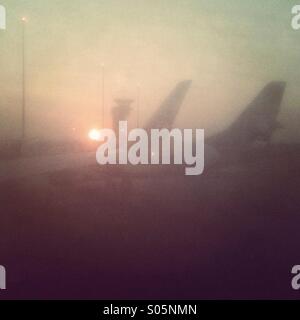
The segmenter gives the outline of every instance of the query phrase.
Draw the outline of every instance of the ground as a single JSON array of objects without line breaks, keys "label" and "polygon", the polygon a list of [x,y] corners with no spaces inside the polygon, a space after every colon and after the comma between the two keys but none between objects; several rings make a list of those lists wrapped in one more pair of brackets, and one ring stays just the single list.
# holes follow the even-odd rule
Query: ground
[{"label": "ground", "polygon": [[168,171],[161,174],[132,177],[123,175],[121,169],[104,174],[95,165],[37,174],[31,177],[22,177],[3,180],[0,185],[1,213],[0,238],[0,264],[5,265],[7,272],[7,291],[2,296],[6,298],[27,298],[52,299],[56,298],[111,299],[169,299],[288,298],[299,299],[300,293],[291,288],[291,268],[300,262],[300,200],[299,196],[300,186],[299,166],[300,162],[300,147],[275,147],[272,151],[249,156],[243,160],[216,168],[208,169],[202,176],[196,177],[179,176]]}]

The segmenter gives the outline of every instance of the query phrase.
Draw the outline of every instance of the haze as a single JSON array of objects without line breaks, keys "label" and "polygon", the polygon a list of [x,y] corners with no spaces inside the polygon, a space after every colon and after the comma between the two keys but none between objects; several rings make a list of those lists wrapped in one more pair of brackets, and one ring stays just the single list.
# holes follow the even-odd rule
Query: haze
[{"label": "haze", "polygon": [[[28,137],[32,139],[63,139],[85,134],[90,128],[101,126],[102,76],[102,63],[105,71],[105,127],[111,126],[110,111],[115,98],[131,98],[137,101],[139,86],[142,123],[148,118],[178,81],[192,78],[193,84],[176,122],[177,127],[206,128],[208,134],[224,129],[245,107],[248,103],[269,80],[286,80],[288,85],[283,104],[280,119],[285,128],[273,138],[280,141],[294,141],[298,139],[297,130],[300,118],[299,66],[300,62],[300,33],[291,29],[291,9],[295,2],[284,0],[247,1],[219,0],[167,0],[163,1],[111,0],[107,1],[93,0],[53,0],[48,2],[36,0],[1,0],[7,11],[7,30],[0,32],[0,132],[2,139],[20,137],[22,73],[21,54],[22,27],[20,19],[24,15],[29,18],[26,27],[26,95],[28,130]],[[134,108],[130,121],[135,127],[136,113]]]}]

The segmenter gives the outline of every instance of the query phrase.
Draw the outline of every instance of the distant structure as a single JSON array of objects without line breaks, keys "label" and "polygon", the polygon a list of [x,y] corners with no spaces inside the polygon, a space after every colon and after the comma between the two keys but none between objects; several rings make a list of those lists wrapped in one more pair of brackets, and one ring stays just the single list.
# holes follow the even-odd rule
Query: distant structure
[{"label": "distant structure", "polygon": [[135,100],[127,99],[116,99],[115,101],[116,105],[112,110],[113,128],[116,133],[118,133],[119,127],[119,121],[122,121],[127,120],[128,117],[131,111],[132,110],[131,105],[134,101]]}]

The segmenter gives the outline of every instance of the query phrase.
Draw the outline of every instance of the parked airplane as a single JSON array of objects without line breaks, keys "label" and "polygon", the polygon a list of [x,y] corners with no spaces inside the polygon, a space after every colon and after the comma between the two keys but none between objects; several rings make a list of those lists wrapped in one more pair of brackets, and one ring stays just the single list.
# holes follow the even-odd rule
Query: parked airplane
[{"label": "parked airplane", "polygon": [[[13,159],[7,159],[0,161],[0,181],[10,179],[19,178],[60,171],[66,169],[73,169],[85,167],[91,165],[96,164],[95,157],[96,148],[92,151],[79,152],[76,148],[76,152],[72,153],[70,152],[62,154],[51,155],[47,154],[40,154],[36,156],[22,158],[18,157]],[[183,102],[185,96],[191,84],[191,81],[182,81],[176,85],[176,86],[158,109],[156,113],[149,121],[146,125],[146,127],[156,126],[158,128],[164,128],[171,127]],[[98,132],[95,132],[91,138],[95,137],[95,146],[97,146]],[[19,150],[21,147],[15,148],[4,148],[7,149]],[[19,145],[20,141],[18,141],[12,145]]]},{"label": "parked airplane", "polygon": [[243,150],[253,146],[254,142],[262,141],[269,143],[271,139],[273,132],[280,127],[280,126],[277,120],[286,85],[286,83],[277,81],[267,84],[259,94],[246,108],[234,123],[226,130],[216,135],[211,137],[206,140],[207,144],[214,146],[215,148],[226,149],[238,149]]},{"label": "parked airplane", "polygon": [[[222,132],[206,139],[205,150],[205,168],[223,162],[224,151],[231,154],[239,154],[252,148],[258,142],[269,143],[273,132],[279,127],[277,120],[285,88],[285,82],[271,82],[266,86],[254,100],[250,103],[246,109],[230,127]],[[7,163],[0,165],[0,181],[8,179],[55,172],[67,169],[79,169],[85,167],[96,165],[95,156],[95,152],[81,153],[51,156],[45,156],[12,160]],[[171,128],[191,84],[191,81],[183,81],[178,84],[168,97],[162,104],[154,115],[145,125],[145,129],[150,129]],[[146,170],[145,166],[123,166],[121,172],[118,165],[117,174],[142,177],[151,175],[154,172],[161,176],[161,166],[153,166],[149,165]],[[98,174],[107,173],[113,178],[114,169],[110,169],[110,165],[108,171],[105,166],[100,169]]]}]

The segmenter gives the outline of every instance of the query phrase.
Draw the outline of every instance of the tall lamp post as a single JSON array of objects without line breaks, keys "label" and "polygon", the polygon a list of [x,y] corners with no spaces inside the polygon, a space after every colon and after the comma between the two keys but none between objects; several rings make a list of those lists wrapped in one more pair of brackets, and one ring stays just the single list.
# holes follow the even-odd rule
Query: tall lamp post
[{"label": "tall lamp post", "polygon": [[102,89],[101,87],[102,101],[102,119],[102,128],[104,128],[105,123],[105,66],[102,62],[101,67],[101,74],[102,80],[101,78],[101,83]]},{"label": "tall lamp post", "polygon": [[22,142],[24,142],[26,138],[26,30],[27,18],[23,16],[21,20],[22,24]]},{"label": "tall lamp post", "polygon": [[138,83],[137,88],[137,96],[136,105],[137,111],[136,109],[137,115],[137,128],[141,127],[140,126],[140,86]]}]

